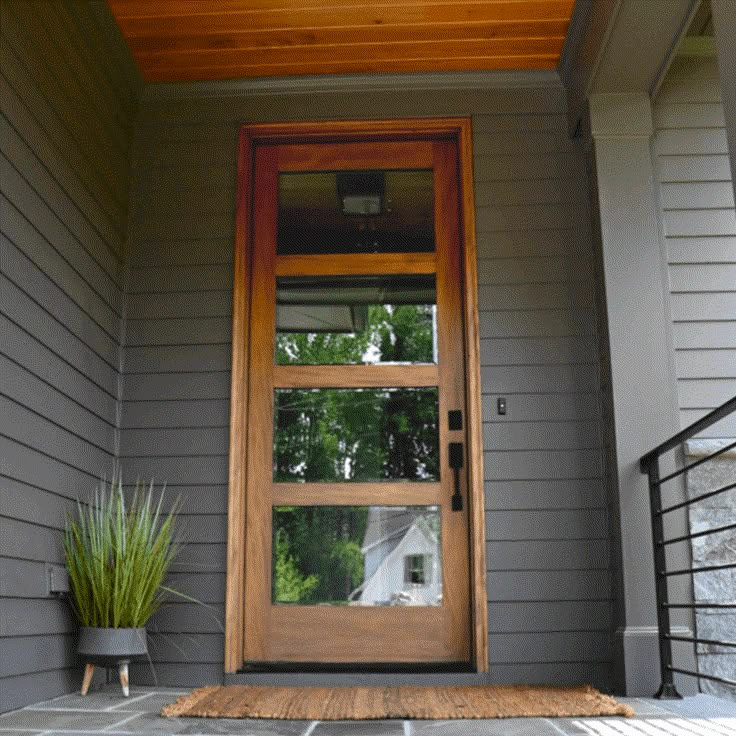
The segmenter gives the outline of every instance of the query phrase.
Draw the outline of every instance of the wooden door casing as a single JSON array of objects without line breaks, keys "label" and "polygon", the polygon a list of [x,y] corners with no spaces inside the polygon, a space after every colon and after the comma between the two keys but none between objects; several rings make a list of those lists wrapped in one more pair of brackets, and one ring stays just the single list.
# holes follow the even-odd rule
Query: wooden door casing
[{"label": "wooden door casing", "polygon": [[[474,252],[467,223],[468,167],[458,165],[458,157],[469,148],[461,146],[460,133],[470,128],[455,121],[413,121],[427,125],[414,134],[419,143],[398,122],[386,121],[367,134],[369,123],[350,123],[338,134],[339,122],[313,128],[316,134],[293,130],[293,126],[255,126],[241,140],[241,171],[238,234],[245,251],[236,257],[236,293],[239,267],[245,282],[252,277],[253,326],[246,315],[233,315],[241,332],[237,341],[260,346],[250,353],[250,375],[244,383],[252,388],[251,395],[235,399],[237,375],[245,376],[243,350],[236,363],[236,335],[234,330],[232,450],[242,452],[246,443],[242,423],[236,427],[237,418],[273,423],[273,387],[437,385],[446,382],[456,394],[441,399],[439,415],[442,483],[451,484],[447,454],[448,441],[461,438],[447,429],[447,410],[464,408],[468,485],[466,499],[471,528],[459,534],[466,544],[443,545],[444,565],[465,572],[454,576],[473,597],[436,608],[447,613],[433,625],[426,619],[431,608],[312,607],[270,606],[270,518],[252,523],[273,505],[294,503],[298,491],[300,506],[324,500],[320,491],[303,484],[273,484],[273,496],[258,499],[257,479],[271,469],[270,433],[248,431],[249,466],[246,474],[231,453],[231,506],[249,520],[246,533],[244,518],[229,520],[226,669],[236,670],[244,660],[279,661],[293,659],[289,642],[274,648],[272,631],[292,630],[304,648],[299,661],[472,661],[479,671],[486,669],[485,615],[478,626],[477,611],[485,608],[485,585],[479,594],[476,581],[484,577],[483,525],[482,478],[476,417],[480,409],[470,395],[477,380],[472,343],[477,341],[477,313],[467,311],[474,303]],[[436,273],[438,297],[456,317],[438,326],[439,354],[456,356],[435,366],[388,367],[364,366],[273,366],[274,311],[257,308],[258,303],[275,303],[275,279],[256,278],[255,271],[266,267],[275,275],[347,275],[363,273]],[[435,217],[439,259],[435,253],[391,254],[380,256],[275,256],[275,171],[354,168],[356,152],[366,157],[359,167],[395,165],[403,157],[415,155],[413,167],[431,165],[455,186],[436,187],[436,208],[450,209],[452,216]],[[372,492],[381,489],[367,504],[361,483],[334,484],[331,504],[374,505],[385,499],[410,505],[427,502],[423,491],[407,489],[413,484],[366,484]],[[396,640],[382,648],[375,635],[376,628],[396,631],[401,622],[430,641],[451,632],[441,651],[414,644],[409,651],[397,651]],[[337,635],[349,628],[371,636],[371,655],[368,660]],[[322,632],[331,620],[330,636],[337,644],[328,652],[323,641],[306,644],[304,612]],[[230,574],[239,562],[259,557],[258,549],[268,551],[260,556],[260,588],[252,576]],[[304,142],[362,135],[373,139],[353,146],[303,146]],[[457,521],[468,515],[449,512],[449,494],[443,502],[443,534],[455,538]],[[272,609],[267,615],[258,614],[250,603],[256,595]],[[252,162],[270,171],[254,188]],[[375,146],[376,137],[403,137],[392,150],[388,141]],[[276,144],[283,139],[298,142],[279,146],[253,145],[254,140]],[[249,202],[259,215],[251,226]],[[257,264],[253,258],[253,241],[259,242]],[[269,402],[254,400],[256,386],[258,396],[269,396]],[[249,300],[241,297],[236,303],[242,310]],[[353,148],[343,164],[339,154]],[[440,242],[453,242],[456,247],[440,248]],[[265,341],[249,330],[270,336]],[[236,593],[250,591],[238,602]],[[459,168],[462,197],[457,190]],[[461,285],[473,278],[470,290]],[[463,366],[464,359],[469,360],[467,376]]]}]

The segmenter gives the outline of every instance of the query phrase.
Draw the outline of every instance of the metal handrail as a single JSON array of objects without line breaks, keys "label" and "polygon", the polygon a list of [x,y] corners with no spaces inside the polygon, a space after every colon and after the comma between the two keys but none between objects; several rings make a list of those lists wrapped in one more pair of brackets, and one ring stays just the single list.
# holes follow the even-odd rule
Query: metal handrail
[{"label": "metal handrail", "polygon": [[736,447],[736,442],[728,444],[717,451],[660,478],[660,459],[663,454],[672,450],[722,419],[736,412],[736,396],[721,406],[664,442],[643,456],[640,461],[640,471],[648,476],[653,538],[661,678],[661,684],[655,698],[681,698],[674,684],[674,673],[687,675],[736,687],[736,681],[724,678],[674,667],[672,659],[672,641],[688,642],[694,645],[707,644],[735,647],[736,643],[677,635],[672,633],[670,625],[670,609],[694,609],[704,608],[723,609],[736,608],[736,602],[670,603],[668,597],[668,578],[675,576],[725,569],[736,568],[736,563],[713,565],[672,570],[668,570],[665,549],[669,545],[733,529],[736,524],[730,524],[680,536],[666,540],[664,534],[663,515],[672,511],[684,508],[736,488],[736,483],[731,483],[714,490],[664,508],[662,506],[662,485],[668,481],[680,476]]}]

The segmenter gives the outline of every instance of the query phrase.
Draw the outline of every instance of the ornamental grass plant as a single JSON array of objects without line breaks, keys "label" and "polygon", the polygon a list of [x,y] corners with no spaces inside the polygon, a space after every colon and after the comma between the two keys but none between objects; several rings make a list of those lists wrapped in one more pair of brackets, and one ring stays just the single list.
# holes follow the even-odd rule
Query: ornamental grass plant
[{"label": "ornamental grass plant", "polygon": [[180,547],[175,536],[174,523],[180,504],[178,498],[166,515],[162,510],[164,490],[155,498],[153,482],[147,487],[139,482],[126,502],[121,475],[116,473],[109,485],[104,480],[95,490],[92,498],[85,504],[78,500],[76,518],[68,517],[64,537],[64,548],[70,583],[71,604],[82,626],[106,628],[142,628],[165,601],[167,594],[182,595],[163,584]]}]

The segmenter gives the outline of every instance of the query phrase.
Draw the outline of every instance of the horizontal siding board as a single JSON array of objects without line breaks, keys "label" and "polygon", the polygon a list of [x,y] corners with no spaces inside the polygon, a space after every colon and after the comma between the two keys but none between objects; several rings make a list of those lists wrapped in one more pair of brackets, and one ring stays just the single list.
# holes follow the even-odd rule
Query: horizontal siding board
[{"label": "horizontal siding board", "polygon": [[194,484],[201,485],[222,483],[228,477],[228,458],[215,456],[193,456],[171,457],[164,458],[130,457],[121,456],[120,460],[129,477],[152,478],[174,484]]},{"label": "horizontal siding board", "polygon": [[603,509],[589,508],[585,509],[569,509],[559,510],[551,509],[508,511],[487,511],[486,516],[487,538],[488,542],[531,540],[595,539],[599,540],[606,539],[608,534],[606,514]]},{"label": "horizontal siding board", "polygon": [[583,337],[523,338],[511,338],[483,339],[480,343],[480,361],[482,366],[537,365],[573,365],[582,363],[591,364],[597,362],[597,347],[595,337]]},{"label": "horizontal siding board", "polygon": [[207,607],[194,603],[173,603],[169,602],[156,612],[151,620],[151,629],[166,634],[217,633],[222,631],[224,627],[224,605],[212,605]]},{"label": "horizontal siding board", "polygon": [[714,379],[702,380],[680,379],[678,383],[678,394],[681,408],[696,409],[711,409],[717,407],[736,396],[736,379]]},{"label": "horizontal siding board", "polygon": [[29,296],[4,276],[0,276],[0,312],[35,337],[47,347],[111,395],[115,395],[117,384],[117,371],[82,340],[72,333],[68,328],[40,306]]},{"label": "horizontal siding board", "polygon": [[571,365],[524,365],[481,367],[482,390],[497,393],[567,393],[577,391],[595,391],[597,387],[597,373],[596,366],[581,364]]},{"label": "horizontal siding board", "polygon": [[157,665],[167,663],[185,663],[214,664],[219,665],[223,662],[224,634],[158,634],[153,632],[149,634],[148,641],[149,654],[156,661]]},{"label": "horizontal siding board", "polygon": [[734,192],[729,182],[677,182],[663,184],[660,189],[660,194],[662,207],[667,210],[702,209],[734,208]]},{"label": "horizontal siding board", "polygon": [[663,104],[657,104],[653,111],[655,128],[659,130],[670,129],[705,128],[725,128],[725,118],[722,104],[718,102],[703,103],[687,102],[670,102]]},{"label": "horizontal siding board", "polygon": [[478,261],[478,283],[483,286],[488,285],[524,283],[547,283],[577,281],[590,281],[591,265],[589,260],[579,257],[574,259],[563,257],[523,258],[517,256],[512,258],[487,259],[482,257]]},{"label": "horizontal siding board", "polygon": [[736,235],[736,216],[733,209],[693,209],[686,210],[669,210],[664,213],[664,224],[667,237],[721,236],[729,236]]},{"label": "horizontal siding board", "polygon": [[731,177],[729,156],[724,154],[700,155],[682,155],[660,156],[657,161],[657,169],[660,183],[675,182],[695,182],[699,181],[712,182],[729,182]]},{"label": "horizontal siding board", "polygon": [[491,663],[488,676],[490,684],[513,684],[528,682],[543,684],[576,686],[582,682],[595,683],[596,687],[604,691],[610,690],[611,673],[609,663],[605,661],[590,662],[586,661],[573,662],[498,664]]},{"label": "horizontal siding board", "polygon": [[552,570],[559,569],[576,570],[596,569],[607,570],[609,562],[606,540],[564,540],[550,540],[491,542],[487,545],[487,570]]},{"label": "horizontal siding board", "polygon": [[150,373],[130,374],[125,377],[124,389],[126,398],[131,401],[148,400],[164,401],[191,400],[229,399],[231,380],[229,370],[220,372],[194,373]]},{"label": "horizontal siding board", "polygon": [[232,289],[188,292],[170,292],[129,294],[128,315],[130,319],[156,319],[179,318],[185,316],[192,319],[231,316],[232,312]]},{"label": "horizontal siding board", "polygon": [[[4,462],[4,474],[11,479],[71,498],[76,498],[82,489],[93,488],[101,473],[90,474],[19,443],[0,435],[0,448]],[[110,465],[106,472],[109,477],[112,467],[112,452],[110,458]]]},{"label": "horizontal siding board", "polygon": [[78,625],[73,616],[67,601],[59,599],[35,600],[31,606],[27,600],[22,599],[0,598],[0,637],[23,636],[37,636],[77,632]]},{"label": "horizontal siding board", "polygon": [[231,319],[227,316],[216,318],[193,318],[129,320],[126,325],[126,345],[132,346],[141,346],[218,344],[229,343],[231,339],[232,325]]},{"label": "horizontal siding board", "polygon": [[127,456],[164,456],[193,454],[194,455],[227,455],[229,451],[229,431],[227,427],[216,428],[162,429],[149,429],[129,430],[123,433],[121,444],[121,454]]},{"label": "horizontal siding board", "polygon": [[671,288],[675,291],[694,291],[698,292],[717,291],[734,292],[736,282],[736,263],[729,264],[717,263],[715,264],[700,264],[685,266],[674,264],[670,266],[670,276]]},{"label": "horizontal siding board", "polygon": [[64,559],[63,555],[62,540],[63,534],[61,530],[41,526],[36,523],[24,522],[0,516],[0,529],[2,529],[4,544],[3,553],[12,559],[43,562],[63,563]]},{"label": "horizontal siding board", "polygon": [[[479,308],[482,312],[531,311],[544,310],[542,311],[570,309],[575,311],[592,307],[593,301],[593,290],[579,283],[571,284],[561,283],[522,284],[483,286],[479,288],[478,294]],[[511,335],[508,337],[524,337],[524,335]],[[489,320],[493,318],[487,316],[483,320]]]},{"label": "horizontal siding board", "polygon": [[230,408],[230,400],[193,400],[189,401],[124,401],[121,425],[122,429],[157,427],[161,428],[196,427],[218,427],[229,426]]},{"label": "horizontal siding board", "polygon": [[544,479],[542,480],[523,480],[485,481],[486,507],[489,511],[547,509],[568,509],[601,508],[605,505],[606,493],[603,479],[568,479],[562,480]]},{"label": "horizontal siding board", "polygon": [[[30,599],[47,597],[48,590],[46,564],[44,562],[32,561],[7,557],[0,557],[0,595],[5,597]],[[0,677],[5,676],[10,673],[4,673],[0,663]]]},{"label": "horizontal siding board", "polygon": [[[12,519],[55,529],[63,529],[67,515],[74,513],[77,501],[9,478],[3,478],[3,498],[2,515],[8,519]],[[3,551],[7,554],[7,550],[3,547]]]},{"label": "horizontal siding board", "polygon": [[501,416],[497,415],[497,400],[501,395],[492,393],[488,394],[484,393],[482,400],[482,422],[497,421],[509,422],[518,421],[551,421],[597,419],[599,415],[598,397],[596,393],[588,393],[550,394],[545,395],[535,394],[517,394],[507,401],[507,413]]},{"label": "horizontal siding board", "polygon": [[131,294],[144,293],[157,293],[163,291],[197,291],[226,290],[232,289],[232,268],[225,265],[207,265],[205,266],[149,267],[132,270],[130,290]]},{"label": "horizontal siding board", "polygon": [[[78,196],[84,202],[86,196],[80,195],[82,188],[77,179],[66,174],[64,166],[58,171],[52,167],[56,161],[55,156],[49,161],[42,157],[45,151],[34,152],[3,115],[0,119],[0,147],[10,163],[18,170],[47,204],[65,223],[79,241],[96,253],[111,275],[116,275],[119,263],[119,244],[122,232],[112,224],[109,218],[103,215],[95,208],[91,211],[82,209],[82,205],[77,200]],[[118,257],[112,260],[105,253],[103,247]]]},{"label": "horizontal siding board", "polygon": [[115,430],[112,424],[103,420],[34,375],[28,370],[0,354],[0,373],[3,377],[0,393],[18,404],[26,407],[35,413],[51,421],[63,419],[64,427],[74,434],[101,448],[110,448],[114,446],[115,438]]},{"label": "horizontal siding board", "polygon": [[22,367],[32,366],[33,373],[41,380],[60,393],[83,406],[87,411],[103,420],[108,427],[114,427],[116,419],[116,401],[110,390],[104,390],[86,376],[84,372],[59,356],[30,333],[0,314],[0,330],[3,335],[3,341],[0,345],[0,352]]},{"label": "horizontal siding board", "polygon": [[79,339],[84,342],[109,365],[117,365],[119,344],[116,338],[110,335],[73,300],[47,275],[35,265],[14,245],[0,235],[0,254],[3,258],[5,275],[27,294],[32,295],[37,303],[47,312],[51,314]]},{"label": "horizontal siding board", "polygon": [[188,372],[229,372],[231,360],[231,345],[188,345],[145,347],[131,347],[126,350],[125,367],[127,373]]},{"label": "horizontal siding board", "polygon": [[57,417],[57,421],[53,422],[41,416],[10,399],[0,396],[0,415],[3,419],[0,423],[0,433],[16,441],[93,475],[102,475],[108,466],[112,457],[112,453],[103,449],[98,445],[78,437],[57,422],[64,417]]},{"label": "horizontal siding board", "polygon": [[[731,438],[736,437],[736,416],[732,414],[727,418],[716,423],[699,434],[697,438]],[[717,407],[716,406],[698,409],[682,409],[680,413],[681,423],[681,428],[685,428],[702,418],[712,409]]]},{"label": "horizontal siding board", "polygon": [[550,178],[537,180],[517,181],[516,180],[479,183],[474,189],[476,211],[481,207],[513,207],[535,205],[568,205],[576,208],[583,207],[587,201],[585,188],[577,179],[560,179]]},{"label": "horizontal siding board", "polygon": [[[516,571],[490,571],[487,576],[489,601],[549,601],[604,600],[610,596],[610,587],[607,575],[598,570],[584,571],[580,570],[558,571]],[[582,660],[588,659],[583,655]]]},{"label": "horizontal siding board", "polygon": [[110,271],[106,270],[86,249],[57,214],[53,212],[41,198],[20,175],[15,168],[9,165],[3,165],[3,192],[7,199],[32,223],[34,227],[68,262],[73,263],[75,268],[85,280],[105,301],[117,314],[121,313],[122,298],[119,283],[119,263],[114,262],[109,265]]},{"label": "horizontal siding board", "polygon": [[[61,185],[88,219],[93,223],[100,233],[111,233],[120,227],[115,215],[108,212],[100,203],[97,197],[98,193],[65,157],[63,151],[59,149],[57,140],[43,129],[12,87],[0,75],[0,91],[3,96],[3,114],[24,139],[30,149],[40,158],[47,169]],[[4,141],[2,150],[10,152],[7,148],[9,144]]]},{"label": "horizontal siding board", "polygon": [[3,678],[0,682],[0,712],[11,711],[22,707],[30,703],[35,703],[73,692],[79,689],[81,682],[81,672],[79,667],[56,669],[13,677]]},{"label": "horizontal siding board", "polygon": [[527,231],[554,229],[571,229],[575,227],[582,217],[582,207],[577,208],[567,204],[528,204],[509,206],[503,206],[497,203],[490,207],[481,202],[476,211],[476,224],[477,232],[484,233],[522,230]]},{"label": "horizontal siding board", "polygon": [[[693,264],[714,263],[736,263],[736,235],[723,235],[712,237],[706,237],[698,236],[666,239],[668,255],[669,264],[680,264],[689,263]],[[732,291],[736,291],[735,285]]]},{"label": "horizontal siding board", "polygon": [[61,289],[109,335],[119,341],[120,331],[120,317],[105,299],[94,291],[69,261],[54,248],[13,205],[3,198],[0,202],[3,213],[2,231],[17,249],[22,250],[25,256],[47,275],[57,288]]},{"label": "horizontal siding board", "polygon": [[736,348],[736,322],[724,320],[725,314],[721,316],[722,321],[684,322],[674,322],[673,329],[676,349],[692,349],[703,348],[707,349],[730,348]]},{"label": "horizontal siding board", "polygon": [[[130,264],[135,268],[170,266],[230,265],[233,261],[233,239],[229,237],[223,238],[209,237],[205,239],[161,239],[148,241],[138,238],[136,242],[138,246],[131,255]],[[189,210],[198,205],[202,197],[202,192],[186,193],[186,201],[181,205]],[[172,207],[171,202],[167,202],[167,207]]]},{"label": "horizontal siding board", "polygon": [[222,684],[224,679],[223,668],[224,652],[222,660],[218,664],[196,663],[155,663],[155,677],[148,663],[142,664],[132,663],[130,669],[130,679],[141,686],[155,687],[163,683],[169,683],[174,684],[178,687],[194,688]]},{"label": "horizontal siding board", "polygon": [[696,322],[711,322],[723,319],[732,314],[736,314],[736,291],[729,293],[712,292],[706,293],[675,293],[671,295],[672,318],[677,322],[691,321]]},{"label": "horizontal siding board", "polygon": [[498,337],[543,337],[589,335],[595,334],[595,320],[592,311],[584,309],[576,310],[554,309],[540,310],[533,309],[521,311],[497,311],[491,314],[481,312],[480,321],[480,339]]},{"label": "horizontal siding board", "polygon": [[488,450],[546,450],[599,448],[601,444],[601,434],[599,422],[595,421],[586,422],[521,422],[491,423],[483,425],[483,437],[484,447]]},{"label": "horizontal siding board", "polygon": [[655,137],[655,151],[657,155],[705,155],[728,154],[728,147],[725,128],[682,128],[672,130],[664,129],[657,130]]},{"label": "horizontal siding board", "polygon": [[57,635],[0,639],[0,678],[4,678],[44,672],[50,669],[55,671],[60,667],[67,668],[76,667],[77,659],[73,638],[69,636]]},{"label": "horizontal siding board", "polygon": [[551,601],[547,602],[535,601],[516,603],[493,603],[489,612],[489,631],[494,634],[574,630],[579,631],[593,630],[604,631],[610,627],[610,604],[605,601]]},{"label": "horizontal siding board", "polygon": [[584,631],[586,632],[552,632],[493,634],[489,636],[489,652],[494,662],[504,663],[527,662],[561,662],[582,659],[586,661],[607,661],[610,655],[608,633],[604,632]]},{"label": "horizontal siding board", "polygon": [[736,379],[736,349],[730,350],[708,350],[676,351],[676,357],[677,373],[680,378],[687,379],[710,378],[727,378]]}]

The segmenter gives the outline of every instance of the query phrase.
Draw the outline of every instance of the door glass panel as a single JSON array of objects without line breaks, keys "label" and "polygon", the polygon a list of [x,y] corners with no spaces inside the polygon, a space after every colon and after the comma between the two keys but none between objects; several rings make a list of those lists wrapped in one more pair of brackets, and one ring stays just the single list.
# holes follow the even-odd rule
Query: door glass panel
[{"label": "door glass panel", "polygon": [[437,481],[439,477],[438,456],[438,389],[428,388],[352,389],[276,389],[275,394],[274,455],[273,479],[277,482],[302,482]]},{"label": "door glass panel", "polygon": [[433,175],[432,170],[389,170],[383,171],[298,172],[280,173],[278,180],[278,210],[277,255],[287,255],[365,253],[431,252],[435,250]]},{"label": "door glass panel", "polygon": [[424,364],[437,362],[436,315],[436,291],[434,274],[414,276],[343,277],[306,277],[278,278],[277,283],[276,336],[275,362],[280,365],[373,364]]},{"label": "door glass panel", "polygon": [[273,507],[272,574],[272,604],[393,606],[439,606],[442,602],[441,516],[439,506],[303,506]]}]

